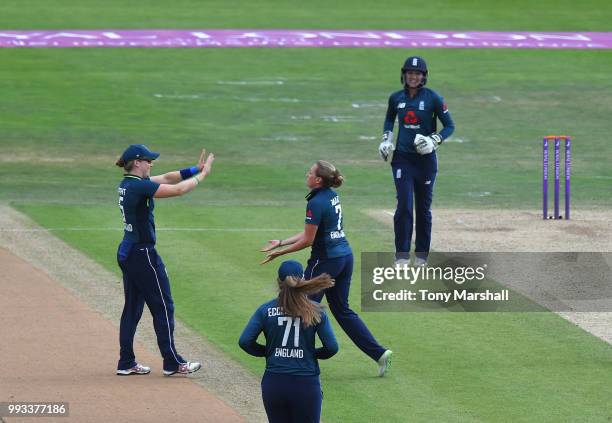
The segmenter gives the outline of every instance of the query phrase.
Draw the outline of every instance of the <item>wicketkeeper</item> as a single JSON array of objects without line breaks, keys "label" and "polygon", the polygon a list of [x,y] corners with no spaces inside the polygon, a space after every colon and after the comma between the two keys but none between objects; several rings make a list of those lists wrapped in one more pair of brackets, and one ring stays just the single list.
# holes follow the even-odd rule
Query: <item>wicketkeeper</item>
[{"label": "wicketkeeper", "polygon": [[[428,73],[427,63],[420,57],[412,56],[407,59],[401,69],[401,82],[404,88],[390,95],[384,124],[382,141],[379,147],[380,156],[386,161],[393,152],[391,166],[397,194],[397,206],[394,217],[396,259],[402,263],[409,263],[414,220],[416,229],[414,265],[426,265],[430,248],[432,223],[431,206],[437,169],[436,149],[454,132],[454,124],[449,111],[442,97],[432,90],[424,87],[427,81]],[[398,121],[398,129],[397,142],[393,144],[393,130],[396,117]],[[437,119],[443,124],[443,129],[437,133]]]}]

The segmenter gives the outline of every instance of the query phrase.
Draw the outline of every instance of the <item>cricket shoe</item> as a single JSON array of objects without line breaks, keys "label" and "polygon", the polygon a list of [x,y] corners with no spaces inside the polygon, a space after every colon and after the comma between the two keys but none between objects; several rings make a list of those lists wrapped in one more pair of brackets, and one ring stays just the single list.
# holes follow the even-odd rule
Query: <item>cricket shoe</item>
[{"label": "cricket shoe", "polygon": [[142,375],[149,374],[151,370],[151,368],[140,364],[136,364],[136,365],[129,369],[126,369],[122,370],[118,369],[116,372],[117,375],[120,375],[125,376],[134,374],[138,375]]},{"label": "cricket shoe", "polygon": [[416,267],[426,267],[427,265],[427,260],[423,258],[419,257],[415,257],[413,266],[414,265]]},{"label": "cricket shoe", "polygon": [[394,263],[395,266],[400,266],[400,268],[409,267],[410,265],[410,260],[409,258],[407,259],[396,259]]},{"label": "cricket shoe", "polygon": [[175,374],[188,374],[193,373],[197,371],[201,368],[201,363],[197,362],[188,362],[183,364],[182,365],[181,363],[177,369],[172,371],[164,370],[163,373],[165,376],[169,376]]},{"label": "cricket shoe", "polygon": [[383,377],[389,368],[390,368],[392,355],[393,354],[391,350],[386,350],[383,354],[378,360],[377,362],[379,366],[378,373],[378,377]]}]

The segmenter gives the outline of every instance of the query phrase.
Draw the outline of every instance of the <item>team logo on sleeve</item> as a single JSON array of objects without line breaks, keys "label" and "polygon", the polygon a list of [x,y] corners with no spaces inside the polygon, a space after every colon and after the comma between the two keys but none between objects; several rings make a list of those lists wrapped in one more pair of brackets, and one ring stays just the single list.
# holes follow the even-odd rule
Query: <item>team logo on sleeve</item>
[{"label": "team logo on sleeve", "polygon": [[443,103],[442,105],[442,109],[443,113],[447,113],[448,112],[448,108],[446,104],[447,103]]},{"label": "team logo on sleeve", "polygon": [[307,220],[311,220],[313,216],[313,214],[311,210],[309,210],[311,209],[307,210],[306,214],[306,218]]}]

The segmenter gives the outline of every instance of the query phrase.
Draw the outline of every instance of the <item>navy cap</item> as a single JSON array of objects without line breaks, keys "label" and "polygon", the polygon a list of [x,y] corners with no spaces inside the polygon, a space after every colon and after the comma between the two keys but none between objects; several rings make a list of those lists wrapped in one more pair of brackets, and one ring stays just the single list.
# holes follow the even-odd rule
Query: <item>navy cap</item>
[{"label": "navy cap", "polygon": [[280,280],[284,280],[287,276],[293,276],[301,280],[304,276],[303,272],[304,273],[302,265],[298,262],[294,260],[283,261],[278,270],[278,276]]},{"label": "navy cap", "polygon": [[121,157],[122,160],[127,163],[127,162],[138,159],[147,160],[154,160],[158,158],[160,154],[159,153],[150,151],[145,145],[141,144],[132,144],[124,151]]}]

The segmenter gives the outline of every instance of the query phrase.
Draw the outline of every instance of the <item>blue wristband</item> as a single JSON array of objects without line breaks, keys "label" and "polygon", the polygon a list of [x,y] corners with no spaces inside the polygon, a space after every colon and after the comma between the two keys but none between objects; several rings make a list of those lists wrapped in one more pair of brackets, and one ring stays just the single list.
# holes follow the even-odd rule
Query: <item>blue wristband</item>
[{"label": "blue wristband", "polygon": [[191,166],[193,167],[182,169],[181,168],[180,173],[183,180],[187,179],[195,175],[199,172],[198,168],[195,166]]}]

